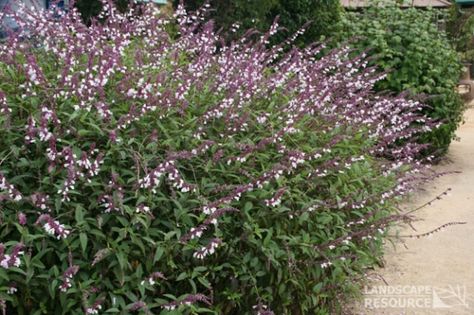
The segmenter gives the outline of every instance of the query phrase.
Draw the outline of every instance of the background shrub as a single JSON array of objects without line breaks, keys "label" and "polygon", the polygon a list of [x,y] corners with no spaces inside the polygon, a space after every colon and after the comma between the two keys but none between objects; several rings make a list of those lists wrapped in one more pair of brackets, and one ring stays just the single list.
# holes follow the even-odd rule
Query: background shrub
[{"label": "background shrub", "polygon": [[[100,13],[102,9],[102,2],[99,0],[78,0],[74,2],[74,7],[77,8],[81,15],[82,20],[88,25],[91,23],[92,19],[97,17]],[[127,9],[130,2],[129,0],[113,0],[114,3],[121,12],[125,12]]]},{"label": "background shrub", "polygon": [[[233,24],[237,22],[240,24],[240,30],[237,34],[242,35],[244,31],[254,28],[264,32],[269,29],[276,17],[279,16],[279,25],[284,29],[271,38],[271,43],[281,43],[304,26],[307,25],[305,33],[299,37],[296,43],[302,46],[316,42],[325,37],[330,36],[335,33],[338,29],[342,11],[339,0],[267,0],[255,1],[239,0],[235,1],[217,0],[208,1],[213,9],[210,17],[215,21],[217,29],[221,28],[225,31],[230,30]],[[186,8],[193,11],[202,6],[207,1],[203,0],[188,0],[183,2]],[[175,7],[181,2],[178,0],[174,0]]]},{"label": "background shrub", "polygon": [[469,7],[462,7],[456,4],[452,6],[449,12],[449,17],[447,23],[447,33],[449,34],[449,38],[459,55],[461,60],[471,64],[471,77],[473,77],[474,69],[472,65],[474,62],[474,9]]},{"label": "background shrub", "polygon": [[[24,30],[0,45],[0,200],[2,209],[0,224],[0,298],[2,307],[19,314],[94,314],[98,312],[157,314],[326,314],[333,310],[381,254],[381,238],[387,225],[404,217],[392,213],[398,198],[427,177],[420,165],[410,163],[423,147],[413,142],[415,135],[436,124],[420,115],[421,104],[399,97],[374,95],[371,88],[384,77],[371,68],[363,56],[350,60],[348,49],[335,50],[319,60],[317,47],[282,52],[280,47],[266,47],[276,25],[265,35],[252,41],[246,39],[215,49],[220,40],[213,31],[213,22],[205,22],[204,11],[190,16],[178,9],[176,19],[180,36],[172,39],[166,30],[171,21],[161,18],[149,7],[139,16],[123,15],[105,3],[102,17],[109,16],[102,25],[84,26],[76,10],[58,19],[60,12],[20,12],[14,17]],[[404,145],[393,146],[401,138]]]},{"label": "background shrub", "polygon": [[345,12],[339,39],[343,41],[356,37],[352,45],[362,51],[367,50],[376,59],[372,62],[388,73],[387,78],[376,84],[376,89],[380,91],[388,90],[397,93],[408,89],[412,94],[425,94],[429,96],[426,102],[430,107],[426,108],[425,113],[432,118],[442,121],[442,127],[422,136],[420,141],[432,144],[427,153],[441,155],[446,152],[450,142],[455,136],[455,131],[462,119],[463,104],[456,92],[456,86],[459,80],[461,67],[456,52],[450,44],[444,31],[437,28],[437,21],[445,14],[435,10],[421,10],[414,8],[402,9],[397,5],[387,1],[384,6],[373,6],[360,12]]}]

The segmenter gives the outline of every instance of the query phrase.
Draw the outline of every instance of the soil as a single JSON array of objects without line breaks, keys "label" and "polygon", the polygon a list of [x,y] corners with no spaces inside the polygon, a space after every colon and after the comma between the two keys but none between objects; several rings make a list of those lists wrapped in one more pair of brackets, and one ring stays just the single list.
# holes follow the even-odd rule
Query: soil
[{"label": "soil", "polygon": [[449,226],[442,230],[427,237],[418,238],[403,238],[404,242],[399,242],[394,245],[386,243],[385,267],[375,271],[380,277],[372,276],[361,300],[351,312],[353,314],[372,314],[376,315],[407,314],[419,315],[432,314],[474,314],[474,108],[469,108],[465,114],[465,122],[456,133],[461,141],[453,141],[445,160],[434,168],[439,171],[460,171],[460,173],[445,175],[420,190],[406,205],[407,210],[412,209],[428,201],[449,188],[452,188],[448,195],[417,212],[418,221],[414,222],[415,231],[408,227],[403,227],[399,234],[419,234],[428,232],[444,224],[456,221],[467,224]]}]

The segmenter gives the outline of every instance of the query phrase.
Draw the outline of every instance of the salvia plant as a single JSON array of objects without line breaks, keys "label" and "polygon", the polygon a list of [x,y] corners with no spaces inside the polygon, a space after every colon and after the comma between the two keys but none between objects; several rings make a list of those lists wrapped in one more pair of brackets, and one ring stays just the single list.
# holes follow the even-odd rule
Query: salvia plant
[{"label": "salvia plant", "polygon": [[[436,175],[414,158],[424,146],[416,143],[416,136],[439,125],[421,116],[422,105],[405,97],[373,94],[372,87],[385,76],[369,66],[365,55],[352,58],[348,47],[333,51],[321,57],[323,46],[313,45],[303,49],[268,45],[270,38],[279,30],[277,21],[266,34],[250,31],[239,40],[226,45],[207,18],[208,5],[189,15],[180,6],[173,17],[164,18],[154,6],[135,7],[123,15],[105,0],[101,15],[86,28],[75,8],[66,13],[58,9],[36,10],[20,5],[15,12],[4,11],[19,25],[0,46],[0,298],[2,311],[20,314],[97,314],[101,313],[138,314],[324,314],[338,307],[341,296],[357,287],[357,280],[380,257],[382,238],[389,224],[407,218],[395,212],[398,200],[420,183]],[[288,47],[304,29],[282,44]]]}]

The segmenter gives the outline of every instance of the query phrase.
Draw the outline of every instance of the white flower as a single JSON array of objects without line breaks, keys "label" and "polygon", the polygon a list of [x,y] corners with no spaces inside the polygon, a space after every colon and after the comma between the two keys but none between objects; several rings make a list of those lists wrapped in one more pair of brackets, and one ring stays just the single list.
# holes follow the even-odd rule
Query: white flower
[{"label": "white flower", "polygon": [[207,215],[210,215],[214,213],[217,209],[218,208],[212,207],[210,208],[206,206],[203,209],[203,213]]},{"label": "white flower", "polygon": [[[16,257],[13,265],[16,267],[19,267],[21,264],[20,258],[18,257]],[[22,254],[22,252],[18,253],[21,254]]]},{"label": "white flower", "polygon": [[174,305],[166,305],[162,307],[165,309],[168,310],[173,310],[177,307]]},{"label": "white flower", "polygon": [[12,286],[13,287],[9,287],[7,291],[7,294],[11,295],[17,292],[17,288]]},{"label": "white flower", "polygon": [[327,268],[333,264],[329,261],[327,262],[325,262],[321,264],[321,268],[325,269],[326,268]]}]

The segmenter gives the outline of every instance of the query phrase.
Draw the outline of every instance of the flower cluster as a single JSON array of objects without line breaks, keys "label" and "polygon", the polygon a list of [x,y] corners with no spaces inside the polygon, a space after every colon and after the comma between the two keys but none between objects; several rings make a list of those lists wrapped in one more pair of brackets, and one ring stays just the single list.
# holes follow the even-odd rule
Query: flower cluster
[{"label": "flower cluster", "polygon": [[[22,200],[22,196],[20,192],[11,184],[7,182],[6,178],[0,173],[0,191],[6,191],[7,193],[7,198],[15,201],[19,201]],[[1,199],[2,195],[1,197],[0,195],[0,201]]]},{"label": "flower cluster", "polygon": [[147,206],[143,204],[139,204],[141,205],[138,205],[136,209],[136,213],[151,214],[151,212],[150,207]]},{"label": "flower cluster", "polygon": [[20,257],[23,253],[23,249],[24,245],[20,243],[17,243],[13,248],[10,254],[5,254],[5,246],[2,244],[0,244],[0,266],[6,269],[13,267],[20,267],[21,263]]},{"label": "flower cluster", "polygon": [[279,189],[275,195],[271,198],[267,200],[264,201],[266,206],[271,207],[275,207],[281,204],[281,198],[285,192],[285,189],[283,188],[281,189]]},{"label": "flower cluster", "polygon": [[149,284],[150,286],[154,286],[152,285],[156,284],[157,280],[160,279],[166,280],[166,277],[160,272],[154,272],[148,277],[147,278],[147,279],[142,281],[141,284],[141,285],[145,285],[145,283]]},{"label": "flower cluster", "polygon": [[0,91],[0,114],[6,115],[11,113],[12,112],[11,108],[8,107],[8,105],[6,97],[4,93]]},{"label": "flower cluster", "polygon": [[270,310],[268,306],[264,304],[260,303],[258,304],[253,306],[253,308],[256,312],[257,315],[274,315],[274,312]]},{"label": "flower cluster", "polygon": [[178,301],[174,301],[169,303],[163,304],[162,307],[166,310],[173,310],[177,308],[182,305],[189,305],[193,304],[197,302],[203,302],[208,305],[210,305],[210,298],[202,294],[192,294],[194,295],[189,295],[183,299]]},{"label": "flower cluster", "polygon": [[193,257],[197,259],[204,259],[206,256],[211,255],[214,253],[217,248],[218,247],[222,244],[222,240],[217,238],[213,238],[208,244],[197,251],[193,254]]},{"label": "flower cluster", "polygon": [[113,211],[120,212],[122,208],[123,198],[124,195],[123,188],[119,183],[118,179],[118,175],[112,172],[110,181],[107,184],[106,193],[100,196],[99,196],[98,200],[101,206],[105,208],[105,213],[109,213]]},{"label": "flower cluster", "polygon": [[62,278],[62,282],[59,288],[61,292],[65,292],[70,288],[72,287],[72,280],[79,270],[79,266],[75,265],[68,267],[66,271],[63,273]]},{"label": "flower cluster", "polygon": [[177,188],[183,192],[188,192],[194,189],[193,185],[186,183],[182,178],[178,170],[175,166],[175,160],[169,160],[159,165],[143,178],[139,180],[139,184],[141,188],[146,188],[151,189],[155,194],[160,183],[160,180],[164,174],[168,173],[168,180],[172,183],[173,187]]},{"label": "flower cluster", "polygon": [[36,224],[42,224],[43,228],[46,232],[52,236],[53,236],[59,240],[60,239],[64,239],[70,234],[70,230],[66,229],[64,225],[60,224],[60,222],[56,220],[55,220],[48,214],[43,214],[38,217]]},{"label": "flower cluster", "polygon": [[99,314],[99,312],[102,308],[102,304],[103,302],[102,300],[98,300],[95,302],[90,306],[86,308],[85,313],[88,314]]},{"label": "flower cluster", "polygon": [[34,206],[42,210],[43,211],[47,210],[49,213],[51,210],[48,204],[50,200],[50,197],[47,195],[43,193],[35,193],[30,196],[30,198]]}]

